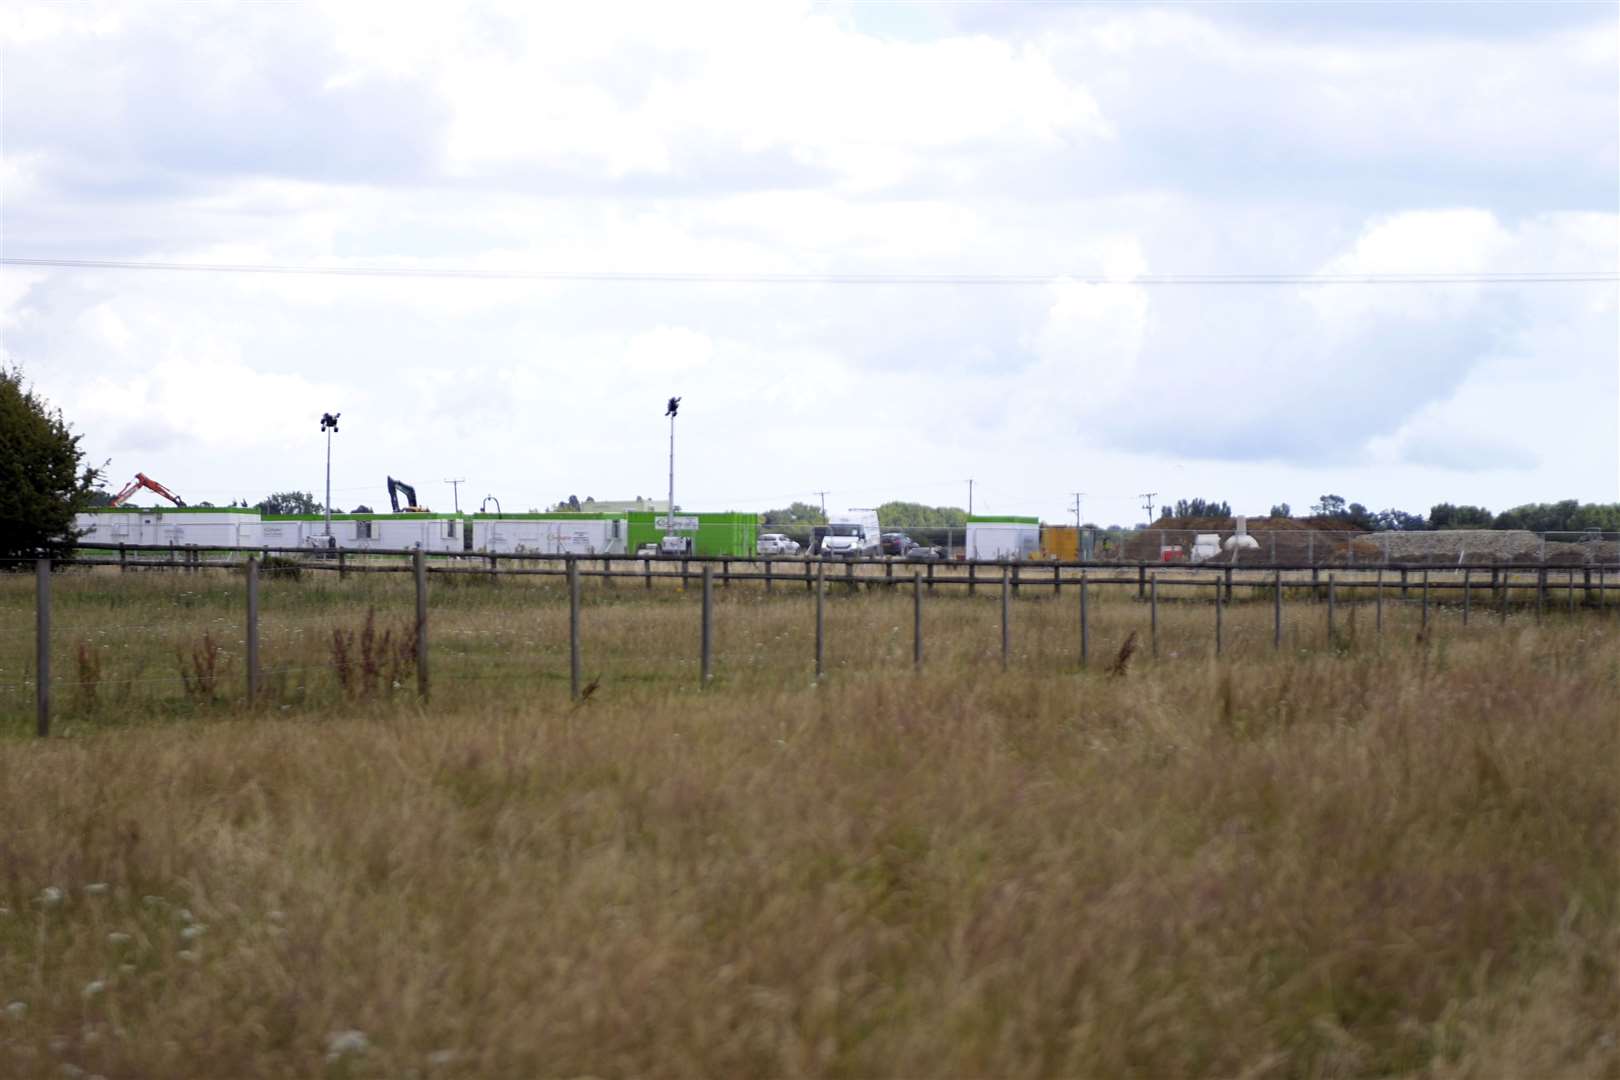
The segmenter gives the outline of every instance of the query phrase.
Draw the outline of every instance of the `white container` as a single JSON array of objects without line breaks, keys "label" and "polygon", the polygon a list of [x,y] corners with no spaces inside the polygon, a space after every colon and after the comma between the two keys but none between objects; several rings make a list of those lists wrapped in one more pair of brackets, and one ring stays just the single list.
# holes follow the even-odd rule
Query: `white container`
[{"label": "white container", "polygon": [[970,560],[1004,561],[1029,559],[1038,553],[1040,544],[1040,528],[1038,524],[1003,522],[970,522],[966,526],[966,557]]},{"label": "white container", "polygon": [[489,554],[600,555],[625,553],[628,531],[627,519],[569,518],[526,518],[476,518],[473,522],[474,550]]}]

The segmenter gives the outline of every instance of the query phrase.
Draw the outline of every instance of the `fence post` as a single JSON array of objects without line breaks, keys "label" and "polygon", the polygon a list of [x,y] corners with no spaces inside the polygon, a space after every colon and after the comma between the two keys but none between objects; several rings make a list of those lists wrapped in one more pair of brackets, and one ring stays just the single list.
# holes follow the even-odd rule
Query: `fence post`
[{"label": "fence post", "polygon": [[337,555],[339,580],[346,580],[347,575],[346,560],[346,550],[340,549]]},{"label": "fence post", "polygon": [[1404,566],[1400,570],[1400,597],[1403,602],[1408,599],[1408,568]]},{"label": "fence post", "polygon": [[119,545],[119,564],[121,573],[127,573],[128,569],[126,544],[121,542]]},{"label": "fence post", "polygon": [[1138,600],[1145,599],[1147,573],[1145,564],[1139,564],[1138,569]]},{"label": "fence post", "polygon": [[1001,608],[1001,664],[1004,671],[1008,668],[1010,648],[1010,601],[1011,579],[1009,567],[1003,563],[1002,568]]},{"label": "fence post", "polygon": [[1053,568],[1053,588],[1055,597],[1061,595],[1061,567],[1059,563],[1054,563]]},{"label": "fence post", "polygon": [[701,678],[703,687],[707,687],[712,678],[713,662],[712,640],[713,632],[712,598],[713,588],[713,564],[705,564],[703,568],[702,587],[701,650]]},{"label": "fence post", "polygon": [[417,682],[419,697],[424,701],[429,699],[428,635],[428,615],[425,553],[420,547],[413,552],[416,608],[416,629],[415,656],[417,668]]},{"label": "fence post", "polygon": [[767,557],[764,562],[765,592],[770,593],[773,588],[773,563],[771,559]]},{"label": "fence post", "polygon": [[893,569],[894,565],[892,561],[885,561],[885,578],[886,582],[889,586],[893,586]]},{"label": "fence post", "polygon": [[934,588],[935,569],[935,565],[931,560],[927,566],[927,573],[928,591],[932,592]]},{"label": "fence post", "polygon": [[[817,562],[814,587],[815,595],[815,674],[818,681],[824,676],[824,613],[825,591],[825,561]],[[808,581],[809,567],[807,562],[806,571]]]},{"label": "fence post", "polygon": [[1570,614],[1573,614],[1575,609],[1575,571],[1571,568],[1566,574],[1567,590],[1566,588],[1567,602],[1567,609]]},{"label": "fence post", "polygon": [[1536,583],[1537,595],[1536,620],[1539,625],[1543,617],[1546,598],[1546,586],[1547,582],[1546,569],[1543,564],[1537,568],[1537,579]]},{"label": "fence post", "polygon": [[812,577],[812,564],[808,558],[804,564],[804,580],[807,591],[813,591],[814,587]]},{"label": "fence post", "polygon": [[[1499,612],[1499,621],[1504,624],[1507,618],[1509,585],[1511,580],[1511,571],[1503,571],[1501,577],[1501,586],[1498,598]],[[1493,581],[1495,574],[1493,570]]]},{"label": "fence post", "polygon": [[731,582],[730,559],[723,559],[721,565],[721,579],[722,587],[729,588]]},{"label": "fence post", "polygon": [[1274,598],[1274,650],[1279,650],[1282,642],[1282,572],[1279,568],[1275,573]]},{"label": "fence post", "polygon": [[855,577],[855,562],[852,557],[845,562],[845,577],[850,593],[853,594],[858,591],[858,587]]},{"label": "fence post", "polygon": [[969,560],[968,567],[968,594],[970,597],[976,594],[976,563]]},{"label": "fence post", "polygon": [[1150,588],[1150,632],[1151,654],[1156,660],[1158,654],[1158,629],[1157,606],[1157,570],[1151,575]]},{"label": "fence post", "polygon": [[[1230,565],[1224,568],[1225,592],[1225,600],[1229,605],[1232,601],[1233,583],[1233,569]],[[1233,556],[1236,557],[1236,549],[1234,549]]]},{"label": "fence post", "polygon": [[684,558],[681,561],[681,590],[684,591],[689,582],[689,560]]},{"label": "fence post", "polygon": [[1012,590],[1014,595],[1019,594],[1021,574],[1021,563],[1014,563],[1012,567]]},{"label": "fence post", "polygon": [[1330,573],[1327,580],[1327,625],[1328,647],[1331,649],[1335,647],[1335,617],[1336,595],[1336,580],[1335,575]]},{"label": "fence post", "polygon": [[1319,569],[1314,563],[1310,566],[1311,576],[1311,602],[1314,603],[1320,601],[1320,592]]},{"label": "fence post", "polygon": [[1464,571],[1463,592],[1464,605],[1463,603],[1462,622],[1466,627],[1469,621],[1471,604],[1471,571],[1466,567]]},{"label": "fence post", "polygon": [[246,561],[246,622],[245,633],[247,695],[250,706],[258,701],[259,689],[258,578],[259,563],[251,554]]},{"label": "fence post", "polygon": [[1429,571],[1426,567],[1422,573],[1422,617],[1421,628],[1426,633],[1428,628],[1430,592],[1429,587]]},{"label": "fence post", "polygon": [[493,586],[498,580],[498,556],[491,553],[488,557],[490,581]]},{"label": "fence post", "polygon": [[1087,667],[1089,647],[1087,609],[1088,578],[1087,571],[1082,570],[1080,578],[1079,591],[1080,649],[1080,664],[1082,668]]},{"label": "fence post", "polygon": [[1383,591],[1382,587],[1383,575],[1383,570],[1381,567],[1377,572],[1375,582],[1375,630],[1377,634],[1382,634],[1383,626]]},{"label": "fence post", "polygon": [[570,696],[572,700],[579,700],[581,691],[581,644],[580,621],[580,583],[577,564],[573,555],[566,556],[567,582],[569,597]]},{"label": "fence post", "polygon": [[1222,582],[1218,578],[1215,583],[1214,595],[1215,619],[1215,654],[1218,658],[1222,654],[1223,618]]},{"label": "fence post", "polygon": [[652,564],[652,559],[649,557],[643,557],[643,572],[645,585],[645,589],[650,591],[653,587]]},{"label": "fence post", "polygon": [[[1314,539],[1315,533],[1314,529],[1307,533],[1307,563],[1314,568],[1315,564],[1314,555]],[[1313,601],[1315,598],[1315,579],[1313,576]]]},{"label": "fence post", "polygon": [[50,634],[51,600],[50,591],[51,559],[42,557],[36,561],[36,733],[39,738],[49,737],[50,730],[51,694]]},{"label": "fence post", "polygon": [[601,560],[603,572],[603,588],[613,588],[612,575],[612,560],[606,557]]},{"label": "fence post", "polygon": [[920,671],[923,661],[923,593],[922,570],[914,570],[913,581],[914,619],[914,647],[913,652],[914,668]]}]

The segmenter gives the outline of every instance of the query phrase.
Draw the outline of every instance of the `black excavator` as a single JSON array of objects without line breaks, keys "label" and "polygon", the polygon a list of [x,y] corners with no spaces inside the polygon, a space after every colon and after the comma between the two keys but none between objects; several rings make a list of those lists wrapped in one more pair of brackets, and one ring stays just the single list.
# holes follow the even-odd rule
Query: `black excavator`
[{"label": "black excavator", "polygon": [[[387,482],[389,496],[392,507],[394,513],[428,513],[430,509],[416,505],[416,495],[414,487],[389,476]],[[401,506],[401,496],[403,496],[405,505]]]}]

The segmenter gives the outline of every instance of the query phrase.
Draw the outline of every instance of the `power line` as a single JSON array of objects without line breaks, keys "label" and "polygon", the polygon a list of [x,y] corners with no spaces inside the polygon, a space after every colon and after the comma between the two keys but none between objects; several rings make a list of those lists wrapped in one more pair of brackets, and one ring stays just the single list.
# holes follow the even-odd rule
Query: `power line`
[{"label": "power line", "polygon": [[1130,286],[1268,286],[1518,284],[1620,283],[1620,271],[1564,271],[1317,274],[1313,273],[1147,274],[1121,278],[1082,274],[997,274],[813,273],[548,270],[251,264],[0,257],[0,265],[49,269],[158,271],[163,272],[463,280],[520,280],[620,284],[737,284],[752,285],[1037,286],[1065,282],[1093,285]]}]

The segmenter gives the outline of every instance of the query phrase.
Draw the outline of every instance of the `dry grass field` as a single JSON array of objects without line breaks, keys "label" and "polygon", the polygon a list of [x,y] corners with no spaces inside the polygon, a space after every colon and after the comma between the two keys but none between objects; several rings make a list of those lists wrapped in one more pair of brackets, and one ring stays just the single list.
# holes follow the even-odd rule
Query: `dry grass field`
[{"label": "dry grass field", "polygon": [[[1270,602],[1240,599],[1226,614],[1226,654],[1213,657],[1209,605],[1162,603],[1158,658],[1147,647],[1147,610],[1125,589],[1092,598],[1092,665],[1077,669],[1076,598],[1030,590],[1013,605],[1011,668],[1001,671],[997,595],[928,597],[926,668],[912,672],[910,597],[829,592],[827,679],[814,684],[812,602],[801,589],[717,588],[716,683],[699,689],[695,594],[587,584],[584,635],[588,699],[569,702],[565,593],[550,579],[432,581],[432,703],[418,704],[408,659],[362,632],[401,634],[412,609],[409,581],[391,576],[265,582],[263,605],[266,701],[243,702],[240,575],[60,574],[55,582],[56,738],[32,739],[32,579],[0,574],[0,1075],[51,1077],[459,1077],[581,1075],[1467,1077],[1620,1076],[1620,618],[1599,612],[1460,616],[1387,602],[1380,636],[1368,607],[1342,609],[1330,642],[1322,608],[1290,600],[1284,650],[1272,652]],[[1132,630],[1142,645],[1119,676],[1104,671]]]}]

